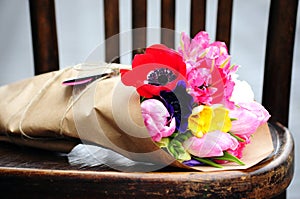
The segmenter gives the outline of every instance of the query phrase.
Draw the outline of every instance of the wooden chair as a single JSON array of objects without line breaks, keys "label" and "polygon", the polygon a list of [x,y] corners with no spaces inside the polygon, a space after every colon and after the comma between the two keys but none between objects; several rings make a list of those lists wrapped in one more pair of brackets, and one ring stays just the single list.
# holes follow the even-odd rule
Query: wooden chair
[{"label": "wooden chair", "polygon": [[[181,171],[168,168],[160,171],[147,173],[132,173],[118,172],[101,168],[94,168],[84,169],[68,165],[66,158],[53,153],[15,146],[1,143],[0,148],[0,185],[1,195],[16,196],[19,192],[21,196],[34,197],[41,196],[71,198],[85,198],[90,196],[111,198],[116,197],[142,197],[159,198],[163,197],[182,198],[186,197],[193,198],[202,198],[206,197],[221,198],[285,198],[287,188],[293,176],[294,166],[294,151],[293,140],[289,132],[284,126],[288,126],[288,117],[293,51],[298,0],[283,1],[279,0],[271,0],[267,39],[263,93],[263,104],[270,112],[272,117],[270,126],[276,150],[268,159],[257,165],[244,171],[204,172]],[[30,4],[35,70],[35,75],[59,69],[57,40],[55,23],[54,0],[29,0]],[[232,6],[233,0],[219,0],[218,5],[217,28],[216,39],[226,42],[229,48],[230,41]],[[105,37],[108,38],[119,33],[118,0],[104,0],[105,16]],[[199,31],[205,29],[205,16],[206,0],[191,0],[191,37]],[[175,0],[161,0],[161,22],[162,28],[175,29]],[[132,28],[146,27],[146,0],[132,0]],[[119,40],[106,43],[106,59],[111,60],[119,55]],[[139,53],[137,46],[146,46],[146,32],[143,34],[133,35],[133,45],[134,53]],[[174,34],[162,31],[161,42],[174,48]],[[115,63],[120,60],[114,59]]]}]

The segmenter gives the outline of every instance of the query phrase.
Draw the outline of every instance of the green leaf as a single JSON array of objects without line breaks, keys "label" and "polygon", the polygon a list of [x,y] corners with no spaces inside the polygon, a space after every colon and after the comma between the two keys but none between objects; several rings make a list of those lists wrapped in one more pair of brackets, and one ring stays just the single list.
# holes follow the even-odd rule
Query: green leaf
[{"label": "green leaf", "polygon": [[223,168],[223,166],[219,164],[218,164],[211,160],[206,158],[193,157],[194,159],[206,164],[217,168]]},{"label": "green leaf", "polygon": [[140,99],[140,103],[142,103],[146,98],[141,96]]},{"label": "green leaf", "polygon": [[179,153],[178,158],[179,161],[181,162],[186,161],[191,159],[191,155],[186,151],[183,152],[185,153]]},{"label": "green leaf", "polygon": [[169,144],[167,148],[170,154],[176,159],[178,158],[178,153],[177,152],[173,146]]},{"label": "green leaf", "polygon": [[177,137],[171,140],[168,145],[167,148],[170,154],[172,154],[174,158],[180,161],[190,160],[191,158],[190,154],[185,150],[182,144],[179,140],[176,139],[178,136]]},{"label": "green leaf", "polygon": [[167,148],[168,147],[170,140],[169,138],[163,138],[158,142],[155,143],[161,148],[164,148],[162,147]]},{"label": "green leaf", "polygon": [[244,163],[235,156],[227,152],[226,153],[225,151],[223,156],[214,158],[214,159],[227,161],[234,162],[238,164],[243,166],[244,165],[246,164]]},{"label": "green leaf", "polygon": [[177,132],[174,132],[173,134],[169,136],[169,138],[173,138],[178,137],[176,136],[180,133]]},{"label": "green leaf", "polygon": [[181,142],[182,143],[187,140],[194,135],[190,132],[192,131],[188,131],[184,133],[179,133],[176,137],[175,139]]},{"label": "green leaf", "polygon": [[228,132],[229,134],[240,142],[245,142],[245,140],[241,138],[230,132]]}]

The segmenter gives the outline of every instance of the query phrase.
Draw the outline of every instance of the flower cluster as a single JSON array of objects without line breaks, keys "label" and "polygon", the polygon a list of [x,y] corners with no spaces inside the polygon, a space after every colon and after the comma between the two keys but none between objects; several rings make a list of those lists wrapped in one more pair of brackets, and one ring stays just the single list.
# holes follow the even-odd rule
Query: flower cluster
[{"label": "flower cluster", "polygon": [[206,164],[221,167],[220,163],[231,161],[242,164],[240,160],[245,145],[249,144],[251,136],[257,129],[271,117],[262,105],[254,101],[254,94],[247,82],[238,80],[236,73],[238,66],[230,63],[230,56],[224,42],[210,42],[208,33],[201,31],[192,39],[184,33],[181,34],[180,45],[178,52],[159,44],[148,47],[144,54],[135,55],[132,64],[132,70],[121,70],[122,81],[125,85],[134,86],[141,97],[141,108],[145,125],[153,141],[157,143],[159,147],[164,148],[178,160],[187,165],[197,165]]}]

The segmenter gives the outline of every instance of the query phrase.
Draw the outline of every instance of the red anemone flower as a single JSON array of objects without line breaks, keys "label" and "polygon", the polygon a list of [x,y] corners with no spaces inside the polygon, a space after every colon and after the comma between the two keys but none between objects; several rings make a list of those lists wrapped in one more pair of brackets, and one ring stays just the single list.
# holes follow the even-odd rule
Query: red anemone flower
[{"label": "red anemone flower", "polygon": [[160,91],[167,90],[172,90],[175,88],[178,81],[182,80],[186,81],[186,66],[181,56],[175,51],[166,47],[166,46],[160,44],[156,44],[151,46],[146,49],[145,54],[139,54],[134,57],[132,64],[132,70],[121,70],[121,79],[124,84],[128,86],[133,86],[137,88],[137,92],[142,96],[148,98],[155,96],[159,96]]}]

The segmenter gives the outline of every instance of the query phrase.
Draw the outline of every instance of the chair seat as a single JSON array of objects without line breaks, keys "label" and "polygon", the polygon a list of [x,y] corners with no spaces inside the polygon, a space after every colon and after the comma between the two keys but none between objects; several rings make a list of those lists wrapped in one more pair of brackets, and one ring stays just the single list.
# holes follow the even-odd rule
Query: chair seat
[{"label": "chair seat", "polygon": [[164,196],[175,198],[189,197],[204,198],[208,197],[219,198],[269,198],[274,197],[282,193],[288,186],[292,178],[294,170],[294,148],[293,139],[289,131],[279,124],[270,125],[275,150],[268,158],[257,165],[246,170],[222,171],[210,172],[184,171],[173,168],[165,168],[159,171],[144,173],[130,173],[115,171],[104,167],[82,168],[68,165],[67,156],[51,152],[22,147],[4,143],[0,144],[0,184],[1,196],[19,196],[31,198],[40,196],[52,198],[114,198],[118,197],[123,198],[138,198],[142,197],[157,198],[161,198]]}]

